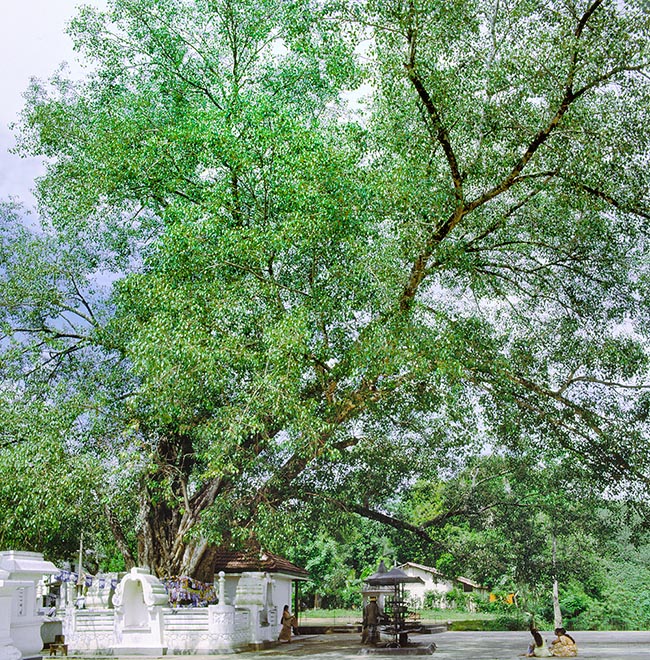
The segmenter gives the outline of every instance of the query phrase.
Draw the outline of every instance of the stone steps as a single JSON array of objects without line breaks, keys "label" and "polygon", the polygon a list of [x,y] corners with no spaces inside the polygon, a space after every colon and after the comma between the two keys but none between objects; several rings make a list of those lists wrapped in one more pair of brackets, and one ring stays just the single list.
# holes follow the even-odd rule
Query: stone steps
[{"label": "stone steps", "polygon": [[114,625],[114,612],[110,610],[98,612],[94,611],[87,611],[81,610],[75,613],[76,622],[75,627],[75,633],[96,632],[112,632]]}]

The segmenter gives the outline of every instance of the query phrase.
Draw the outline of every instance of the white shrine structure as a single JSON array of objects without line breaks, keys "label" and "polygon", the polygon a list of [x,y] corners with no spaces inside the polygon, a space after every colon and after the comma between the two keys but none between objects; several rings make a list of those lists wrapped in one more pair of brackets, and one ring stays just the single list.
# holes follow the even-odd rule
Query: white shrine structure
[{"label": "white shrine structure", "polygon": [[281,628],[280,616],[285,604],[292,607],[294,587],[299,581],[307,579],[307,572],[285,560],[269,553],[249,554],[219,551],[215,560],[215,582],[218,589],[218,604],[201,607],[172,607],[163,583],[144,568],[134,568],[121,579],[109,604],[105,599],[95,597],[87,598],[85,609],[67,607],[62,631],[70,653],[76,655],[122,655],[207,654],[227,653],[269,646],[277,640]]},{"label": "white shrine structure", "polygon": [[59,569],[52,563],[44,560],[41,553],[14,551],[2,551],[0,555],[0,660],[16,660],[40,657],[43,644],[41,636],[41,627],[44,621],[44,616],[38,613],[37,604],[39,592],[43,585],[43,576],[59,573]]}]

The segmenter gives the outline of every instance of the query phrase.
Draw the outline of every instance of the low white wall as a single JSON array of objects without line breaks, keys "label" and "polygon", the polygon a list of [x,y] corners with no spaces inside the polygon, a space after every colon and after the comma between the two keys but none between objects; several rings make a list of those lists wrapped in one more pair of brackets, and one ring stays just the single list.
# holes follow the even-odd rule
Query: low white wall
[{"label": "low white wall", "polygon": [[[201,608],[174,608],[164,605],[159,580],[140,569],[133,569],[130,574],[123,577],[115,592],[115,610],[100,608],[79,610],[69,607],[66,611],[64,632],[70,653],[85,655],[114,654],[128,649],[129,654],[144,655],[159,654],[210,654],[235,652],[249,647],[274,643],[278,638],[280,626],[278,612],[284,604],[290,604],[291,579],[286,577],[276,580],[267,573],[243,573],[236,582],[219,573],[220,604]],[[141,621],[146,610],[147,621]]]}]

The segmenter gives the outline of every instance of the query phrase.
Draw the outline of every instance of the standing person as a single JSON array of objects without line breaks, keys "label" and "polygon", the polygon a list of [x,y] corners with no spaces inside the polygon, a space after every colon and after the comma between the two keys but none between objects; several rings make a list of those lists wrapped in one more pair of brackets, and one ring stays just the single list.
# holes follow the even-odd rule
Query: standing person
[{"label": "standing person", "polygon": [[553,655],[557,657],[573,657],[577,656],[577,646],[575,641],[567,632],[565,628],[561,627],[555,629],[556,638],[551,642],[550,649]]},{"label": "standing person", "polygon": [[364,608],[363,614],[362,631],[362,643],[368,642],[374,644],[378,641],[377,628],[380,616],[380,610],[375,596],[371,596],[368,603]]},{"label": "standing person", "polygon": [[295,618],[289,609],[289,605],[285,605],[283,611],[281,619],[281,623],[282,627],[279,636],[279,641],[283,641],[288,643],[292,642],[291,641],[292,628],[295,622]]}]

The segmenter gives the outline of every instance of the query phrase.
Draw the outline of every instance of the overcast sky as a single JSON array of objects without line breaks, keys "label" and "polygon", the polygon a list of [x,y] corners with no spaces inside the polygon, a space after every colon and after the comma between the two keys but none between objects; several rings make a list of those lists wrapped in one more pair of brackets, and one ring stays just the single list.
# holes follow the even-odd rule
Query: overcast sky
[{"label": "overcast sky", "polygon": [[0,199],[6,199],[11,195],[18,197],[29,206],[33,206],[33,198],[30,192],[34,179],[41,171],[40,162],[34,159],[22,159],[7,152],[15,143],[14,136],[7,125],[16,120],[23,105],[23,94],[27,88],[31,77],[48,78],[63,60],[69,62],[73,71],[80,71],[71,41],[64,31],[66,23],[76,12],[76,8],[81,5],[105,6],[104,0],[0,0],[0,105]]}]

